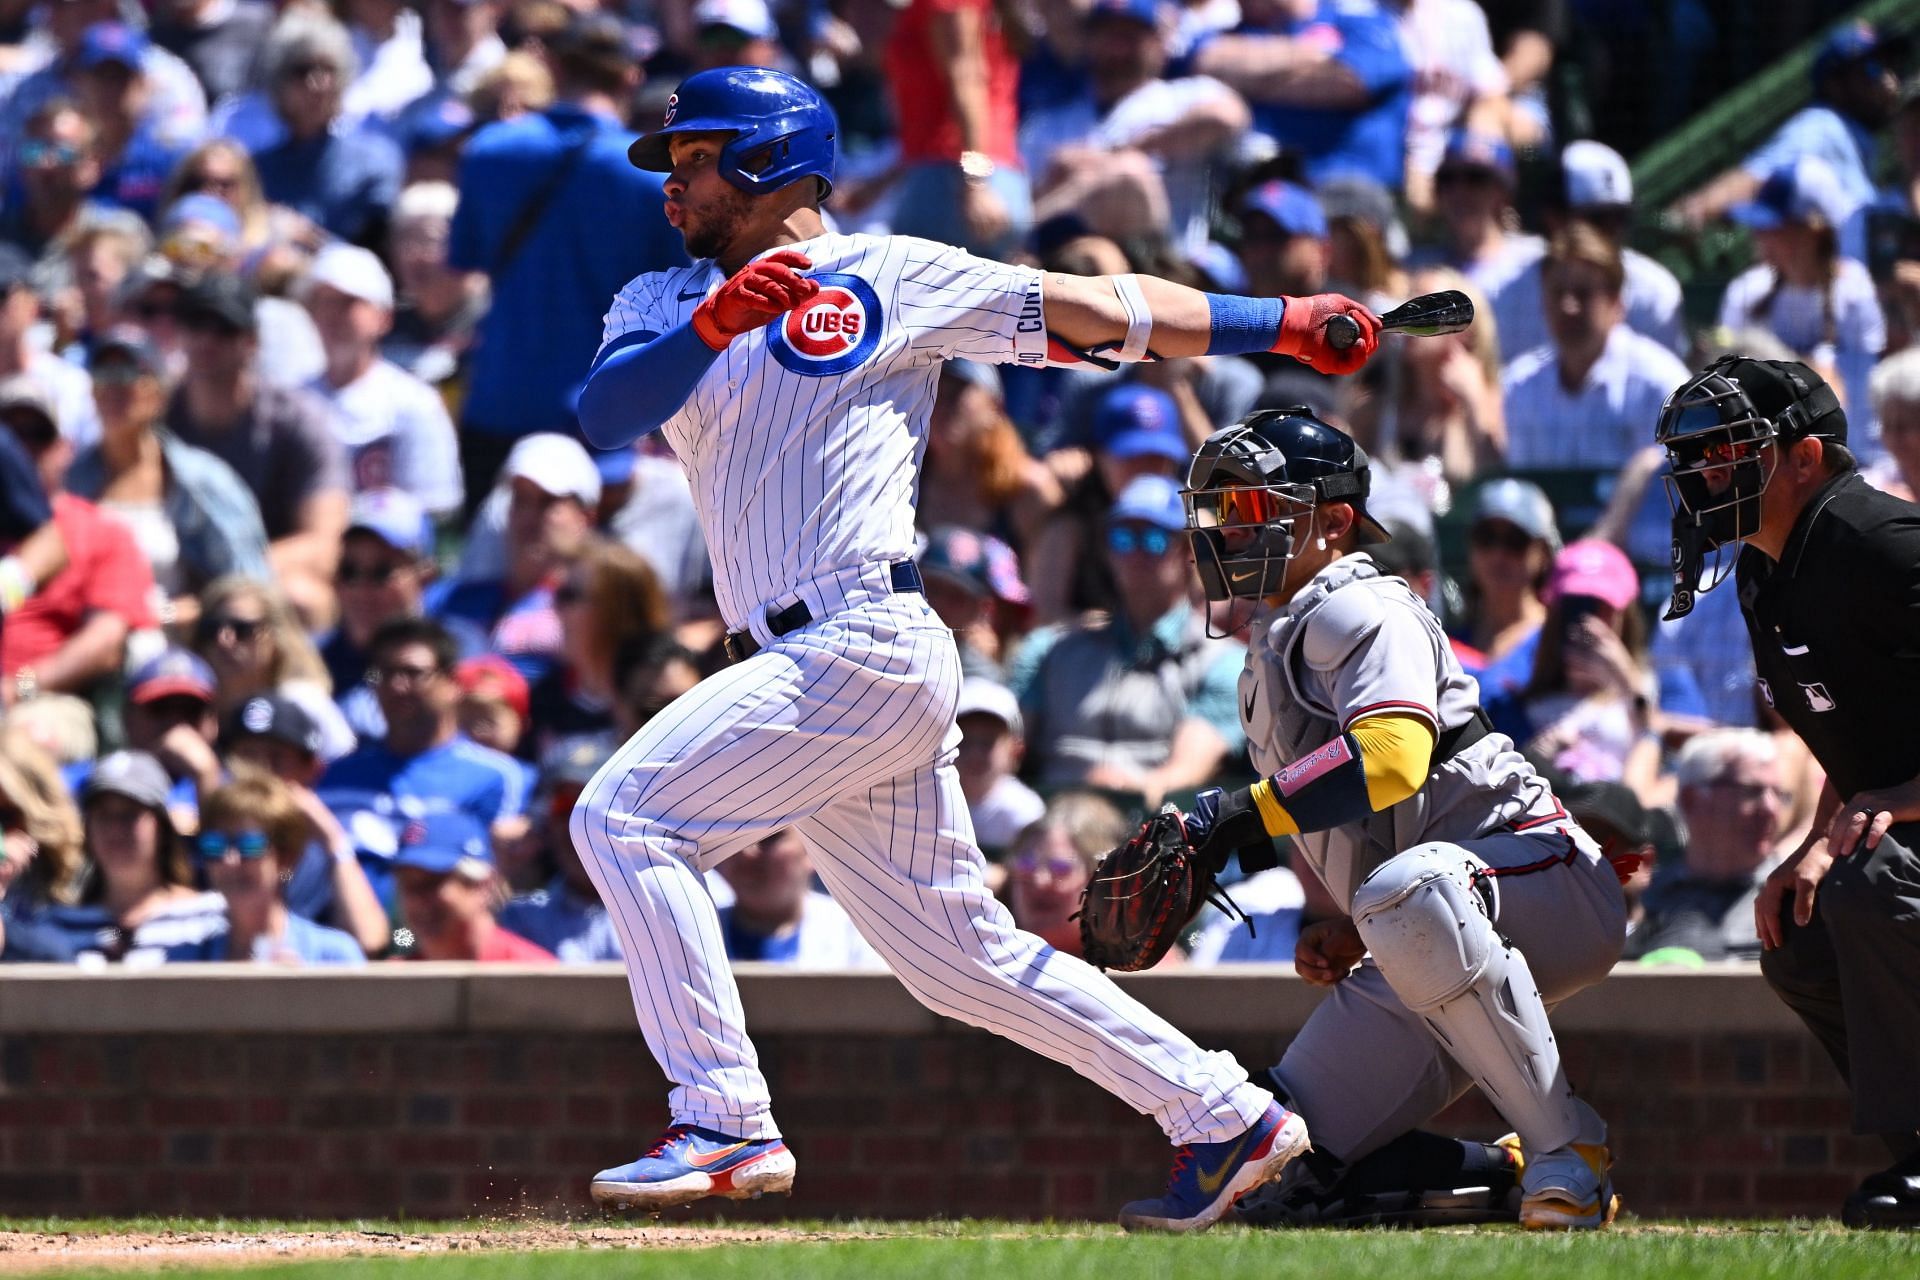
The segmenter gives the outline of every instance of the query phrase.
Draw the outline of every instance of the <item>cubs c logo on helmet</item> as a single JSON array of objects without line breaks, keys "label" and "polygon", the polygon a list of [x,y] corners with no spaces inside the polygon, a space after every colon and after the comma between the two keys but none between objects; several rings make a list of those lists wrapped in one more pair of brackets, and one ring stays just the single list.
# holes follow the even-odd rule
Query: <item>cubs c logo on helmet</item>
[{"label": "cubs c logo on helmet", "polygon": [[678,92],[669,95],[667,102],[662,123],[663,128],[671,124],[677,112],[679,101]]},{"label": "cubs c logo on helmet", "polygon": [[877,295],[869,284],[858,277],[842,273],[819,273],[810,277],[820,285],[819,293],[768,327],[768,345],[776,361],[789,371],[806,376],[824,376],[842,373],[866,362],[878,348],[883,318]]}]

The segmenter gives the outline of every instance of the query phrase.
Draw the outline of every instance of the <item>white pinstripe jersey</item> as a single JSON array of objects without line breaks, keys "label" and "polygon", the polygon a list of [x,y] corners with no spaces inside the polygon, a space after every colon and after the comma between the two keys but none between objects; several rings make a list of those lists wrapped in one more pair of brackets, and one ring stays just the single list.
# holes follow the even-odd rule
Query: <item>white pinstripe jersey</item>
[{"label": "white pinstripe jersey", "polygon": [[[821,293],[771,325],[739,336],[719,355],[663,430],[687,472],[712,560],[716,600],[729,628],[741,628],[756,608],[792,597],[796,585],[846,567],[912,558],[919,467],[940,366],[948,358],[1040,365],[1046,348],[1040,272],[973,257],[953,247],[915,238],[828,234],[785,247],[807,254]],[[633,333],[657,334],[683,323],[726,276],[711,259],[687,267],[641,275],[619,291],[606,318],[605,343]]]}]

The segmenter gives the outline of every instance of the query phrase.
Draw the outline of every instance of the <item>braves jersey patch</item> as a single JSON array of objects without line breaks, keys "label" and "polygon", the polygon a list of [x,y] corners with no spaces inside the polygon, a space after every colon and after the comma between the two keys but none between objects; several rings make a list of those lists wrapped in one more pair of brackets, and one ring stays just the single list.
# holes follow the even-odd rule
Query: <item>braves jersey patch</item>
[{"label": "braves jersey patch", "polygon": [[826,272],[810,276],[821,286],[818,294],[768,327],[767,347],[777,362],[790,372],[806,376],[838,375],[866,363],[879,348],[883,318],[877,293],[864,279],[848,273]]}]

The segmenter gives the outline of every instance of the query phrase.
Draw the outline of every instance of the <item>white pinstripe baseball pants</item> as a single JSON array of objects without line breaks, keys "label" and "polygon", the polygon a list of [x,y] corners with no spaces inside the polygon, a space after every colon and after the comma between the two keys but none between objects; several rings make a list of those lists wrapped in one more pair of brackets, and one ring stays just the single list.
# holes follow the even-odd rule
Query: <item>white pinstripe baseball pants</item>
[{"label": "white pinstripe baseball pants", "polygon": [[573,811],[570,833],[621,937],[639,1025],[670,1082],[673,1120],[756,1140],[777,1135],[767,1086],[748,1036],[715,911],[699,874],[756,839],[789,825],[803,832],[829,890],[908,989],[934,1011],[993,1031],[1076,1070],[1157,1122],[1175,1143],[1231,1139],[1256,1120],[1270,1100],[1228,1053],[1203,1051],[1088,965],[1014,928],[1007,910],[986,891],[969,815],[953,766],[959,662],[951,636],[918,594],[873,598],[819,621],[708,679],[663,711],[600,768]]}]

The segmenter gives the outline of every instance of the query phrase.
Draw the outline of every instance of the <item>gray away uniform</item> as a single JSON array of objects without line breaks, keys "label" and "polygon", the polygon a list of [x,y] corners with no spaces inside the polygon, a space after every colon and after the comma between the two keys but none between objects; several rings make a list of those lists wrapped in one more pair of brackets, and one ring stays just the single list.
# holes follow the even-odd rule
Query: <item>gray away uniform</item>
[{"label": "gray away uniform", "polygon": [[[1436,765],[1421,791],[1392,808],[1341,828],[1294,837],[1306,861],[1353,918],[1371,954],[1313,1014],[1276,1070],[1320,1148],[1349,1163],[1426,1120],[1477,1081],[1532,1153],[1604,1138],[1604,1125],[1571,1093],[1546,1018],[1546,1009],[1605,976],[1623,948],[1625,909],[1617,878],[1593,841],[1567,816],[1544,781],[1502,734],[1487,734]],[[1366,555],[1355,553],[1322,570],[1287,606],[1258,616],[1239,690],[1253,762],[1268,776],[1371,715],[1394,713],[1418,717],[1441,735],[1474,720],[1479,690],[1454,657],[1438,620],[1399,578],[1385,576]]]}]

